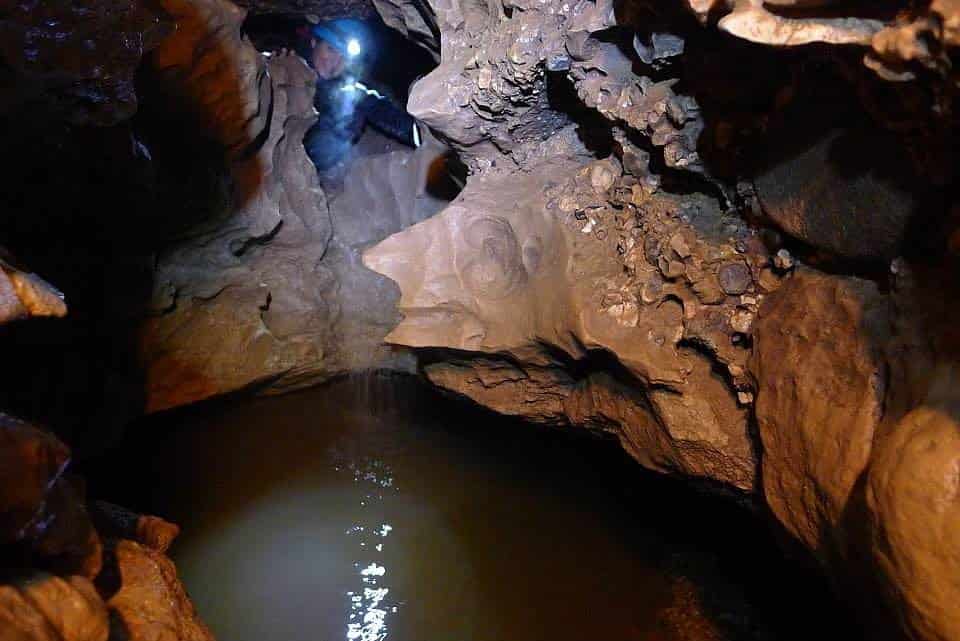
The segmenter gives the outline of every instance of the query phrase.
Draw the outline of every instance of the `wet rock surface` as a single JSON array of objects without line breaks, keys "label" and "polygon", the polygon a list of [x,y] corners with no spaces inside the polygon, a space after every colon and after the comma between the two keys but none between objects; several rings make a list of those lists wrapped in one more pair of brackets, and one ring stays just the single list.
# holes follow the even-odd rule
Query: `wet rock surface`
[{"label": "wet rock surface", "polygon": [[[3,408],[46,418],[75,451],[105,447],[131,416],[242,390],[283,392],[371,366],[421,370],[435,385],[507,415],[612,433],[635,459],[651,469],[712,485],[765,508],[875,620],[875,638],[959,639],[956,486],[957,240],[955,105],[960,12],[953,0],[856,6],[845,2],[687,0],[655,6],[604,1],[477,3],[376,0],[383,19],[437,56],[440,65],[413,87],[408,109],[456,151],[471,173],[462,194],[444,210],[420,188],[439,147],[378,153],[356,159],[343,186],[322,185],[302,149],[301,136],[312,123],[312,74],[299,58],[260,56],[240,32],[245,11],[225,0],[164,0],[153,2],[17,2],[1,15],[3,137],[22,159],[8,177],[1,239],[30,269],[3,251],[0,268],[0,336],[21,381],[3,386]],[[82,482],[65,472],[72,450],[51,434],[5,416],[0,422],[0,541],[22,573],[4,582],[0,609],[21,639],[207,638],[163,553],[177,532],[172,524],[87,502]],[[364,13],[355,3],[277,2],[245,2],[250,9]],[[143,56],[138,93],[132,75]]]},{"label": "wet rock surface", "polygon": [[[936,62],[951,46],[956,10],[941,3],[907,17],[886,6],[858,14],[813,3],[744,1],[732,3],[686,2],[704,25],[698,29],[667,8],[647,13],[602,2],[435,6],[444,46],[439,67],[413,87],[409,108],[459,149],[472,173],[462,194],[442,214],[387,239],[364,254],[365,264],[398,282],[403,320],[386,340],[418,349],[431,382],[500,412],[554,425],[574,425],[615,433],[632,456],[650,468],[759,493],[781,526],[816,557],[844,590],[860,590],[863,610],[890,608],[902,614],[876,617],[874,636],[947,639],[958,636],[949,609],[955,546],[911,545],[906,522],[893,515],[894,493],[912,492],[928,526],[955,530],[939,496],[941,471],[907,491],[904,458],[879,447],[924,400],[930,381],[921,363],[939,362],[920,333],[949,344],[955,334],[923,312],[937,295],[891,295],[891,285],[917,281],[910,265],[920,258],[927,276],[953,283],[941,231],[913,232],[924,209],[946,226],[945,156],[934,143],[926,162],[916,150],[920,139],[954,138],[949,122],[953,89],[932,100],[919,86],[951,87],[950,72]],[[745,85],[729,66],[774,55],[796,75],[785,85],[760,71]],[[949,419],[934,421],[921,412],[899,438],[949,432]],[[937,439],[935,471],[952,459],[950,441]],[[714,26],[751,46],[711,39]],[[932,253],[902,259],[918,241]],[[929,33],[929,46],[911,46],[917,33]],[[867,489],[874,470],[884,489]],[[900,76],[876,61],[881,51]],[[836,48],[802,49],[811,42]]]},{"label": "wet rock surface", "polygon": [[749,369],[757,381],[756,417],[763,448],[763,479],[765,500],[783,525],[814,552],[828,560],[836,550],[832,541],[844,537],[844,513],[850,502],[850,495],[870,461],[874,435],[883,416],[887,380],[881,347],[890,334],[887,303],[872,282],[849,278],[839,279],[803,269],[767,300],[760,313],[755,332],[754,356]]}]

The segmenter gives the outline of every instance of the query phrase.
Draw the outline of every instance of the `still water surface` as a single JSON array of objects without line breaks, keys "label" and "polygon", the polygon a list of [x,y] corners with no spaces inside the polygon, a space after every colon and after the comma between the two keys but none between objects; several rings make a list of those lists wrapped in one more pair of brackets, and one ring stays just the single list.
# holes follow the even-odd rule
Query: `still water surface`
[{"label": "still water surface", "polygon": [[110,499],[178,521],[184,532],[171,552],[199,611],[221,641],[702,641],[852,639],[848,620],[817,577],[784,559],[761,523],[733,504],[643,471],[610,443],[563,431],[539,429],[497,417],[442,397],[415,379],[370,375],[279,398],[229,401],[155,417],[136,426],[109,468],[96,479]]}]

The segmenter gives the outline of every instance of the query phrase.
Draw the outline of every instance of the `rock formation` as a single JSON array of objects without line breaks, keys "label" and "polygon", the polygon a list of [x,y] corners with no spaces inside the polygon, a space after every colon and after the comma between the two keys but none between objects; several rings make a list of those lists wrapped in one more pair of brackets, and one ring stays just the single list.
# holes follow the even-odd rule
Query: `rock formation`
[{"label": "rock formation", "polygon": [[[39,320],[4,327],[4,350],[40,391],[32,409],[54,405],[84,419],[52,424],[75,449],[105,442],[100,414],[46,399],[54,375],[102,407],[127,405],[121,415],[160,410],[236,391],[281,392],[368,367],[413,368],[414,355],[432,383],[497,411],[545,424],[609,432],[642,464],[755,502],[863,608],[873,610],[874,636],[934,641],[960,640],[960,520],[957,509],[960,419],[957,388],[960,337],[955,326],[960,226],[953,153],[960,9],[954,0],[862,6],[836,0],[682,0],[672,3],[507,0],[479,3],[374,0],[383,20],[438,56],[438,67],[414,86],[408,108],[459,154],[471,174],[461,194],[445,210],[421,188],[440,145],[357,157],[343,188],[325,189],[303,151],[302,136],[313,122],[311,72],[295,56],[263,57],[242,35],[243,10],[224,0],[161,0],[165,15],[133,1],[83,4],[97,20],[80,20],[67,2],[21,2],[1,16],[0,49],[9,78],[0,107],[8,139],[28,150],[5,206],[4,244],[65,291],[72,310],[63,333],[46,334]],[[22,639],[168,638],[209,639],[164,553],[177,530],[171,524],[86,500],[82,483],[67,472],[72,450],[50,432],[4,416],[0,422],[0,550],[20,572],[0,584],[0,621]],[[64,296],[4,252],[0,256],[0,322],[65,314]],[[359,14],[367,3],[248,1],[250,9]],[[121,199],[94,187],[106,176],[124,186]],[[133,93],[133,71],[144,54],[138,91]]]},{"label": "rock formation", "polygon": [[[168,4],[185,27],[162,43],[150,61],[166,89],[162,98],[178,105],[191,104],[190,113],[229,155],[222,179],[226,195],[218,212],[197,212],[196,221],[157,256],[150,316],[142,328],[141,352],[147,379],[147,411],[161,410],[252,386],[275,392],[315,384],[343,372],[392,363],[403,366],[381,343],[395,319],[392,284],[359,266],[358,250],[433,213],[440,203],[424,192],[426,170],[442,149],[430,143],[413,152],[399,150],[357,159],[351,167],[351,179],[331,202],[302,146],[302,138],[315,120],[312,101],[315,79],[303,60],[292,55],[264,58],[239,34],[244,13],[223,0]],[[195,70],[208,68],[215,71],[198,75]]]},{"label": "rock formation", "polygon": [[[877,634],[894,636],[892,622],[913,639],[960,639],[952,605],[958,598],[954,468],[957,455],[953,379],[956,334],[942,320],[952,317],[921,277],[955,285],[953,259],[943,237],[957,222],[948,215],[949,145],[933,145],[926,161],[915,151],[918,139],[952,136],[953,73],[946,61],[955,46],[957,7],[938,3],[910,16],[887,8],[849,16],[820,2],[689,2],[704,27],[691,26],[674,8],[619,7],[600,1],[571,3],[434,4],[443,44],[439,68],[416,84],[408,107],[460,151],[471,171],[465,190],[443,213],[389,238],[363,255],[366,264],[400,284],[402,321],[386,340],[420,349],[424,374],[435,384],[506,414],[554,425],[574,425],[611,432],[646,467],[747,491],[756,490],[781,526],[819,560],[844,590],[858,583],[865,609],[884,599],[895,615],[876,618]],[[785,84],[762,69],[747,83],[728,69],[746,61],[748,48],[712,35],[713,26],[752,43],[790,47],[820,42],[837,48],[749,49],[750,60],[776,55],[792,80]],[[935,230],[923,240],[911,230],[921,205]],[[814,81],[807,73],[813,63],[826,70]],[[903,105],[896,126],[889,107]],[[921,79],[940,93],[923,95]],[[932,248],[923,257],[910,242]]]}]

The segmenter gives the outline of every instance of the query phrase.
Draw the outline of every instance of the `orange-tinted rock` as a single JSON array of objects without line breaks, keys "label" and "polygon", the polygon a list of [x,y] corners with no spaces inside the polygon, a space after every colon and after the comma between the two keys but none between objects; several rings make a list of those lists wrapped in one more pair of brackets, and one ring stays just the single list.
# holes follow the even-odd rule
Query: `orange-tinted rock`
[{"label": "orange-tinted rock", "polygon": [[[543,154],[527,173],[493,170],[472,178],[458,199],[439,215],[391,237],[364,253],[365,265],[394,279],[400,285],[403,320],[386,338],[400,345],[474,352],[474,362],[451,354],[452,362],[426,366],[430,380],[499,411],[541,422],[599,427],[615,432],[642,463],[658,470],[721,481],[744,491],[754,487],[756,461],[747,428],[746,350],[736,346],[736,334],[748,331],[759,299],[750,274],[768,260],[762,252],[738,252],[720,227],[748,237],[750,232],[723,218],[714,200],[700,196],[685,201],[668,194],[646,195],[638,209],[616,158],[578,166],[572,131],[566,130],[526,156],[532,164],[535,152]],[[706,304],[697,293],[697,285],[730,265],[737,266],[725,281],[734,294],[719,293]],[[656,255],[680,266],[670,282],[649,259]],[[713,374],[715,366],[729,372],[729,380]]]},{"label": "orange-tinted rock", "polygon": [[44,512],[44,527],[37,534],[32,546],[33,552],[44,560],[44,564],[60,574],[77,574],[92,579],[98,574],[102,566],[102,547],[99,534],[94,528],[87,510],[82,482],[77,478],[64,477],[57,480],[49,492]]},{"label": "orange-tinted rock", "polygon": [[111,566],[105,572],[115,572],[119,581],[119,588],[107,601],[108,608],[126,635],[127,641],[213,641],[214,637],[197,616],[195,609],[178,577],[174,563],[162,553],[129,540],[119,540],[110,547]]},{"label": "orange-tinted rock", "polygon": [[159,517],[136,513],[123,507],[102,501],[96,501],[90,506],[97,529],[104,537],[122,539],[131,539],[161,553],[165,553],[179,534],[180,527]]},{"label": "orange-tinted rock", "polygon": [[885,392],[884,371],[880,351],[887,334],[885,302],[872,282],[827,275],[802,269],[765,300],[755,326],[754,351],[749,367],[757,382],[756,416],[763,447],[762,467],[763,491],[770,508],[784,527],[818,555],[829,558],[832,544],[844,538],[839,524],[855,484],[870,461],[874,433],[882,417]]},{"label": "orange-tinted rock", "polygon": [[927,398],[901,420],[877,443],[867,478],[866,491],[873,538],[869,548],[887,592],[888,602],[894,607],[912,638],[927,641],[951,641],[960,638],[960,530],[960,373],[955,364],[939,368],[934,375]]},{"label": "orange-tinted rock", "polygon": [[71,457],[68,448],[54,435],[0,413],[0,543],[23,543],[48,567],[64,574],[79,574],[92,579],[101,568],[101,547],[99,537],[86,511],[82,484],[63,475]]},{"label": "orange-tinted rock", "polygon": [[0,638],[4,641],[107,641],[109,628],[106,607],[90,581],[84,577],[71,576],[63,578],[43,573],[35,572],[7,580],[0,580]]}]

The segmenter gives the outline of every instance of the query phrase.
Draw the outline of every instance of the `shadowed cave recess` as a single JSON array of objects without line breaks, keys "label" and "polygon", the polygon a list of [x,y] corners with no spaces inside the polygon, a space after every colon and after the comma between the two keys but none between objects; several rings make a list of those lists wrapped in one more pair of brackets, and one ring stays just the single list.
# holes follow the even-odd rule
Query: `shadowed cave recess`
[{"label": "shadowed cave recess", "polygon": [[[702,641],[795,640],[960,641],[960,221],[955,168],[960,2],[945,0],[231,0],[10,0],[0,4],[0,126],[6,158],[0,217],[0,641],[546,641]],[[335,164],[318,169],[307,152],[332,86],[310,47],[347,23],[364,35],[345,49],[347,90],[375,92],[417,120],[416,147],[375,121],[352,132]]]}]

